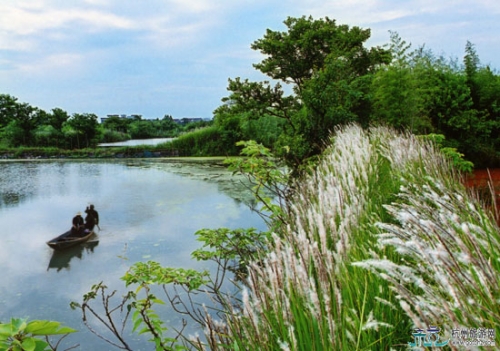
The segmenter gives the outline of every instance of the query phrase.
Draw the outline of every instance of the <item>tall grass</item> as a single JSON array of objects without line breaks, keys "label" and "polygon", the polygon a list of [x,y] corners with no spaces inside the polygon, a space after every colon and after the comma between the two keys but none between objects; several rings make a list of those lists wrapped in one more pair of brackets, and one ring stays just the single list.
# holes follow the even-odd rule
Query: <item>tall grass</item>
[{"label": "tall grass", "polygon": [[182,151],[184,155],[195,156],[217,156],[226,155],[227,150],[221,148],[219,140],[221,136],[219,128],[215,126],[211,126],[199,129],[198,129],[182,135],[170,142],[171,147]]},{"label": "tall grass", "polygon": [[210,349],[250,350],[349,350],[388,349],[407,345],[410,340],[412,328],[439,325],[449,330],[458,326],[494,328],[499,332],[499,264],[500,234],[496,225],[474,197],[468,194],[442,155],[428,142],[381,127],[366,131],[354,125],[338,129],[313,176],[294,185],[296,193],[290,202],[286,224],[274,235],[268,252],[263,252],[261,260],[250,265],[242,305],[232,306],[223,321],[216,321],[207,314],[206,335]]},{"label": "tall grass", "polygon": [[[440,325],[449,329],[476,328],[496,329],[496,334],[500,333],[500,231],[493,218],[475,198],[467,192],[456,176],[450,172],[447,162],[428,145],[423,145],[410,136],[389,138],[383,154],[391,160],[395,175],[401,177],[402,185],[397,195],[397,201],[385,207],[392,217],[396,219],[396,223],[377,223],[383,234],[378,235],[377,243],[380,248],[393,248],[402,256],[399,261],[389,260],[376,252],[372,252],[373,258],[356,264],[374,271],[389,282],[391,287],[397,294],[401,307],[416,327],[424,328],[430,325]],[[402,154],[400,144],[408,151]]]}]

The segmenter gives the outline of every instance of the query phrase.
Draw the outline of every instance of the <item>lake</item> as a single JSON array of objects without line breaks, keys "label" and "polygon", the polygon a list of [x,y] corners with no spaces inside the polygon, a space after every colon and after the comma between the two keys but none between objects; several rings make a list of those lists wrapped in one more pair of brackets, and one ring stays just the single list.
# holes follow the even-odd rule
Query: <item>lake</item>
[{"label": "lake", "polygon": [[[251,197],[243,178],[235,178],[222,166],[209,162],[195,162],[154,159],[150,160],[90,161],[9,161],[0,163],[0,225],[2,229],[0,251],[0,267],[2,271],[0,282],[0,320],[5,322],[13,317],[56,320],[81,331],[65,338],[65,347],[80,343],[78,350],[114,350],[92,334],[82,324],[80,311],[73,311],[68,307],[71,301],[80,301],[93,284],[103,281],[112,290],[126,291],[120,278],[133,262],[153,260],[165,266],[204,269],[208,264],[191,260],[190,253],[200,246],[193,235],[198,229],[225,227],[233,228],[250,227],[265,230],[265,224],[258,215],[250,210]],[[101,230],[96,230],[99,242],[83,245],[62,253],[56,253],[46,245],[46,241],[68,230],[73,216],[92,203],[99,212]],[[135,338],[134,350],[153,349],[153,344],[144,344],[144,338]],[[163,311],[162,317],[168,321],[176,318]]]}]

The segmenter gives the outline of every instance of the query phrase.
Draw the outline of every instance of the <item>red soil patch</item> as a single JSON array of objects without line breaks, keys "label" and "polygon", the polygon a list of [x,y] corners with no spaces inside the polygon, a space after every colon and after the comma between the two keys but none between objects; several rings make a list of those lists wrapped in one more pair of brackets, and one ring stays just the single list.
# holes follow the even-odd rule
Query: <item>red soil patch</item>
[{"label": "red soil patch", "polygon": [[490,175],[496,190],[499,190],[500,186],[500,168],[493,169],[483,169],[475,170],[471,176],[467,176],[464,184],[468,187],[487,187],[488,185],[487,183],[490,179]]},{"label": "red soil patch", "polygon": [[[500,168],[496,168],[494,169],[483,169],[475,170],[472,175],[466,177],[464,183],[466,187],[477,189],[478,191],[486,197],[492,196],[489,190],[488,183],[490,181],[492,182],[495,193],[496,205],[498,210],[500,211]],[[491,203],[491,198],[489,199],[484,199],[489,203]],[[498,222],[500,226],[500,218],[497,218],[497,222]]]}]

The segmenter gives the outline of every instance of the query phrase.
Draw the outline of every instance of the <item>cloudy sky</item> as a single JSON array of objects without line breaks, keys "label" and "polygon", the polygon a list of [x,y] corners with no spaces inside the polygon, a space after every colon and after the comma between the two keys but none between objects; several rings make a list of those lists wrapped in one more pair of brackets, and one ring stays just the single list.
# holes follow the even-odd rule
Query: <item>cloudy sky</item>
[{"label": "cloudy sky", "polygon": [[263,58],[250,49],[250,44],[263,36],[267,28],[284,31],[283,19],[311,15],[316,18],[328,16],[341,24],[370,28],[373,33],[368,45],[382,45],[389,42],[389,30],[395,31],[415,48],[424,44],[436,54],[462,59],[466,40],[473,42],[482,63],[500,70],[500,0],[209,0],[1,0],[0,5],[0,93],[12,95],[25,102],[48,111],[58,106],[70,113],[121,114],[141,114],[145,118],[155,118],[170,114],[175,118],[190,117],[212,117],[213,110],[221,104],[221,98],[227,95],[227,79],[238,77],[260,80],[266,79],[251,67]]}]

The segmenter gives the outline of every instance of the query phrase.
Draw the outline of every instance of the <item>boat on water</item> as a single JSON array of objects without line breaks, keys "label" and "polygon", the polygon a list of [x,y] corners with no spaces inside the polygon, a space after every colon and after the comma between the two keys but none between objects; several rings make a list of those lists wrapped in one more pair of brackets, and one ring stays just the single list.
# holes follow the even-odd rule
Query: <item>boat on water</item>
[{"label": "boat on water", "polygon": [[84,236],[73,236],[71,230],[70,230],[58,236],[47,242],[47,245],[52,248],[58,250],[63,249],[85,242],[91,238],[95,234],[93,230],[84,233]]}]

